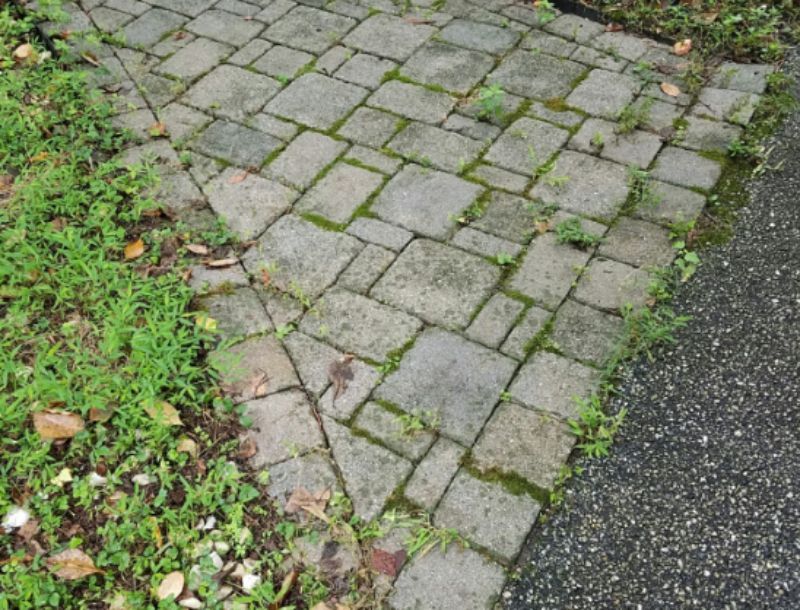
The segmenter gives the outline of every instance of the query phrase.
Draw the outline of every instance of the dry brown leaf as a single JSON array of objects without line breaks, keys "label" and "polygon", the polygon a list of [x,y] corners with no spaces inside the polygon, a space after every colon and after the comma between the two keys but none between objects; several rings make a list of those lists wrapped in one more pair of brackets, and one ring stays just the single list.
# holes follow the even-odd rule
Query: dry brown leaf
[{"label": "dry brown leaf", "polygon": [[217,259],[213,260],[205,261],[205,266],[211,268],[223,268],[232,266],[238,263],[238,258],[226,258],[224,259]]},{"label": "dry brown leaf", "polygon": [[324,602],[320,602],[311,608],[311,610],[332,610],[330,606],[326,603]]},{"label": "dry brown leaf", "polygon": [[145,250],[145,246],[143,240],[140,238],[136,240],[127,244],[124,249],[124,256],[126,260],[133,260],[139,258],[143,254]]},{"label": "dry brown leaf", "polygon": [[549,221],[538,221],[534,223],[534,227],[537,234],[543,234],[551,229],[551,225]]},{"label": "dry brown leaf", "polygon": [[624,30],[624,26],[621,24],[614,22],[609,22],[605,27],[605,31],[608,32],[620,32]]},{"label": "dry brown leaf", "polygon": [[353,354],[345,354],[342,358],[331,363],[328,369],[328,377],[334,387],[333,401],[335,401],[340,395],[346,391],[348,382],[353,380],[354,376],[351,364],[353,358]]},{"label": "dry brown leaf", "polygon": [[248,434],[239,440],[240,442],[238,452],[238,456],[243,459],[247,459],[253,457],[257,452],[257,446],[254,438]]},{"label": "dry brown leaf", "polygon": [[32,539],[38,532],[40,528],[39,521],[36,519],[30,519],[17,530],[16,535],[26,542]]},{"label": "dry brown leaf", "polygon": [[81,57],[88,63],[96,67],[100,67],[100,63],[96,56],[92,53],[87,51],[83,53],[82,52]]},{"label": "dry brown leaf", "polygon": [[178,452],[183,452],[188,454],[192,457],[196,457],[198,453],[197,443],[191,438],[186,437],[181,439],[178,443],[176,448]]},{"label": "dry brown leaf", "polygon": [[280,589],[275,596],[273,602],[268,606],[269,610],[279,610],[282,606],[282,602],[293,588],[299,574],[295,570],[291,570],[284,578]]},{"label": "dry brown leaf", "polygon": [[166,124],[160,121],[155,123],[148,128],[148,132],[151,137],[164,137],[168,136],[168,130]]},{"label": "dry brown leaf", "polygon": [[106,422],[112,417],[113,411],[109,409],[103,409],[92,407],[89,412],[89,422]]},{"label": "dry brown leaf", "polygon": [[26,43],[17,47],[13,52],[12,57],[17,61],[24,61],[33,58],[35,55],[35,48],[30,44]]},{"label": "dry brown leaf", "polygon": [[675,43],[673,46],[673,50],[674,54],[680,56],[684,56],[688,54],[692,49],[692,43],[691,39],[685,39]]},{"label": "dry brown leaf", "polygon": [[207,246],[200,244],[186,244],[185,247],[190,253],[198,255],[209,255],[209,250]]},{"label": "dry brown leaf", "polygon": [[266,269],[262,269],[261,272],[261,280],[264,287],[268,287],[270,285],[271,281],[271,276],[268,270]]},{"label": "dry brown leaf", "polygon": [[331,495],[330,488],[314,494],[301,486],[294,490],[285,507],[286,512],[290,514],[303,510],[325,522],[329,522],[329,518],[324,512]]},{"label": "dry brown leaf", "polygon": [[171,596],[177,598],[183,590],[185,581],[183,574],[179,571],[173,571],[165,576],[161,582],[157,590],[157,596],[159,600],[164,600]]},{"label": "dry brown leaf", "polygon": [[68,549],[47,559],[46,563],[53,573],[59,578],[66,580],[76,580],[94,574],[104,573],[95,566],[93,560],[80,549]]},{"label": "dry brown leaf", "polygon": [[250,392],[254,398],[259,398],[266,395],[268,387],[268,376],[265,372],[260,372],[253,377],[253,378],[250,382]]},{"label": "dry brown leaf", "polygon": [[183,425],[178,412],[173,405],[165,401],[158,401],[144,407],[145,412],[153,419],[157,422],[165,425],[174,426],[179,426]]},{"label": "dry brown leaf", "polygon": [[248,176],[248,172],[245,171],[234,175],[229,178],[228,181],[229,184],[237,184],[243,182]]},{"label": "dry brown leaf", "polygon": [[672,97],[676,97],[681,94],[681,90],[676,85],[666,82],[661,82],[660,87],[661,91],[665,94]]},{"label": "dry brown leaf", "polygon": [[49,158],[49,151],[42,151],[30,157],[29,162],[34,163],[41,162]]},{"label": "dry brown leaf", "polygon": [[85,429],[85,425],[84,420],[77,414],[59,410],[49,409],[33,413],[34,426],[41,438],[50,440],[65,439],[74,437],[79,432]]}]

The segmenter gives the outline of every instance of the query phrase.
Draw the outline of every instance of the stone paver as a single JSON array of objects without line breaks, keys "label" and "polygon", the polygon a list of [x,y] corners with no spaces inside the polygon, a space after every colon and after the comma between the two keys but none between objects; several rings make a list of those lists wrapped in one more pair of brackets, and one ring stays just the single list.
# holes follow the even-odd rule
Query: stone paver
[{"label": "stone paver", "polygon": [[[216,320],[218,340],[231,342],[208,350],[224,392],[255,420],[256,467],[270,467],[270,495],[281,505],[298,486],[346,493],[361,518],[377,518],[390,498],[408,501],[432,514],[435,525],[456,528],[478,550],[436,548],[405,563],[396,580],[380,574],[374,581],[392,609],[492,608],[505,576],[499,564],[512,562],[540,507],[531,497],[511,494],[500,475],[526,480],[537,499],[552,488],[576,441],[564,420],[578,414],[574,398],[592,394],[625,326],[620,309],[645,305],[651,270],[675,259],[668,224],[697,219],[722,170],[709,152],[723,153],[742,133],[767,85],[771,67],[722,62],[694,95],[664,96],[661,81],[689,90],[680,73],[684,61],[667,46],[566,13],[542,24],[540,8],[510,0],[419,0],[410,5],[388,0],[87,0],[66,6],[71,31],[119,32],[124,43],[96,51],[104,70],[90,73],[90,83],[114,91],[115,124],[131,129],[139,141],[120,156],[122,165],[148,160],[162,180],[151,195],[195,230],[210,229],[220,220],[243,241],[238,264],[216,270],[195,260],[185,278],[196,296],[195,309]],[[604,240],[586,251],[558,242],[554,226],[575,214]],[[630,198],[630,165],[649,170],[652,197]],[[487,113],[477,94],[482,86],[502,87],[498,117]],[[342,387],[331,383],[331,366],[347,361],[351,374]],[[320,559],[328,541],[299,547],[298,554]],[[403,431],[413,416],[435,429],[409,434]],[[640,119],[637,128],[624,134],[623,117],[632,109]],[[398,551],[407,533],[398,531],[381,541]],[[147,131],[158,120],[167,126],[166,138],[152,139]],[[86,41],[65,40],[83,52]]]}]

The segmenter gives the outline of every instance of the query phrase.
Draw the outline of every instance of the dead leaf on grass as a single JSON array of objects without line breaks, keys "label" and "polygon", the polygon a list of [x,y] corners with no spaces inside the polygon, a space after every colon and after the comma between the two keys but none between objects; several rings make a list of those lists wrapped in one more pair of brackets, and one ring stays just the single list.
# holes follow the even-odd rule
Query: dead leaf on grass
[{"label": "dead leaf on grass", "polygon": [[21,62],[35,59],[36,52],[33,46],[28,43],[20,45],[13,51],[12,55],[15,61]]},{"label": "dead leaf on grass", "polygon": [[79,432],[85,429],[85,425],[84,420],[77,414],[59,410],[49,409],[33,413],[34,426],[41,438],[51,440],[65,439],[74,437]]},{"label": "dead leaf on grass", "polygon": [[660,84],[660,88],[663,93],[671,97],[677,97],[681,94],[681,90],[675,85],[667,82],[663,82]]},{"label": "dead leaf on grass", "polygon": [[159,600],[164,600],[171,596],[176,599],[183,591],[185,579],[181,571],[173,571],[165,576],[159,585],[157,592],[157,596]]},{"label": "dead leaf on grass", "polygon": [[47,559],[46,563],[53,573],[59,578],[66,580],[76,580],[94,574],[100,574],[104,572],[97,568],[94,564],[93,560],[80,549],[68,549]]},{"label": "dead leaf on grass", "polygon": [[551,229],[551,223],[548,221],[538,221],[534,223],[534,227],[537,234],[541,235],[545,233]]},{"label": "dead leaf on grass", "polygon": [[145,246],[143,240],[140,238],[127,244],[124,249],[124,256],[126,260],[133,260],[139,258],[143,254],[145,250]]},{"label": "dead leaf on grass", "polygon": [[89,412],[89,422],[106,422],[112,417],[113,411],[109,409],[103,409],[92,407]]},{"label": "dead leaf on grass", "polygon": [[333,401],[334,401],[347,390],[347,386],[348,382],[353,380],[354,376],[351,364],[354,357],[352,354],[346,354],[341,358],[331,363],[328,369],[328,377],[334,387]]},{"label": "dead leaf on grass", "polygon": [[190,438],[186,437],[181,439],[178,443],[176,448],[178,452],[183,452],[188,454],[193,458],[197,456],[198,452],[198,448],[196,442]]},{"label": "dead leaf on grass", "polygon": [[286,512],[290,514],[303,510],[325,522],[329,522],[329,518],[325,513],[325,509],[331,496],[330,488],[313,494],[303,487],[298,487],[291,495],[285,507]]},{"label": "dead leaf on grass", "polygon": [[29,519],[26,523],[22,525],[16,533],[16,535],[26,542],[30,541],[38,532],[40,528],[39,520],[35,519]]},{"label": "dead leaf on grass", "polygon": [[675,55],[680,56],[684,56],[688,54],[692,49],[692,40],[687,38],[676,42],[673,46],[673,51]]},{"label": "dead leaf on grass", "polygon": [[144,407],[145,412],[155,421],[164,425],[175,426],[179,426],[183,425],[178,412],[173,405],[165,401],[157,401]]},{"label": "dead leaf on grass", "polygon": [[200,244],[186,244],[185,247],[190,253],[198,255],[209,255],[209,250],[207,246]]},{"label": "dead leaf on grass", "polygon": [[100,62],[96,56],[92,53],[88,51],[81,54],[81,56],[85,61],[95,67],[99,67],[101,66]]}]

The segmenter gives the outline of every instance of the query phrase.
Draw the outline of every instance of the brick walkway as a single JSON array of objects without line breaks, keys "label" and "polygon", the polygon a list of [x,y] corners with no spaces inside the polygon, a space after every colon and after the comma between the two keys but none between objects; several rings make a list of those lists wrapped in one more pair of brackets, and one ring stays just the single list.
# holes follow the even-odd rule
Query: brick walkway
[{"label": "brick walkway", "polygon": [[[119,121],[143,140],[126,155],[126,162],[154,159],[163,180],[157,196],[191,227],[211,226],[220,218],[243,240],[255,241],[238,265],[220,270],[196,267],[191,282],[225,338],[242,340],[218,359],[239,358],[223,379],[255,422],[256,464],[271,471],[271,493],[281,499],[300,485],[313,490],[328,486],[345,492],[363,519],[378,518],[390,497],[430,511],[437,526],[456,529],[472,546],[433,551],[403,567],[388,600],[393,609],[484,608],[494,599],[575,442],[564,421],[577,414],[573,397],[591,394],[622,330],[621,307],[645,303],[650,269],[673,259],[667,224],[696,218],[722,170],[709,151],[723,152],[749,119],[765,85],[766,68],[725,64],[698,95],[664,95],[662,81],[689,89],[676,74],[685,62],[668,47],[565,14],[542,26],[533,10],[511,0],[423,2],[406,12],[388,0],[249,0],[83,0],[83,9],[72,6],[69,29],[120,32],[125,43],[99,52],[105,70],[94,81],[118,95]],[[581,249],[558,240],[554,227],[578,214],[584,230],[605,237],[600,245]],[[347,353],[355,355],[346,389],[336,398],[328,370]],[[499,85],[502,121],[477,100],[479,89]],[[649,187],[632,189],[630,165],[649,170]],[[267,375],[266,395],[255,398],[251,380],[262,371]],[[149,139],[148,127],[163,121],[170,139]],[[516,496],[503,482],[509,474],[529,492]],[[424,429],[410,435],[403,430],[422,421]]]}]

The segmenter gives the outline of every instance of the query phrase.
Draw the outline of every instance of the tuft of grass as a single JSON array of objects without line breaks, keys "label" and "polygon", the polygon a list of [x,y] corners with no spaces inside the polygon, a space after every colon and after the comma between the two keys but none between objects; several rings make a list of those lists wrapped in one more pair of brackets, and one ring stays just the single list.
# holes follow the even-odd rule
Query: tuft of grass
[{"label": "tuft of grass", "polygon": [[602,237],[589,232],[583,229],[580,218],[573,217],[564,220],[557,224],[555,228],[556,236],[558,242],[571,244],[581,249],[585,249],[596,246],[602,241]]}]

